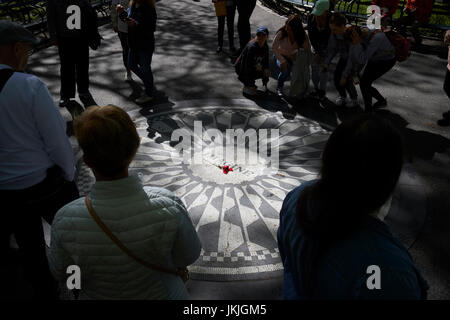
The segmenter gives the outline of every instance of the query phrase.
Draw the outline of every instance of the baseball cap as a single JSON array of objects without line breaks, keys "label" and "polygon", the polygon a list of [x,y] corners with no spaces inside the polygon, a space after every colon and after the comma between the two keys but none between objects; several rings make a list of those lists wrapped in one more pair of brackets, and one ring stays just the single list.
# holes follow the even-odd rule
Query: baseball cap
[{"label": "baseball cap", "polygon": [[325,11],[329,9],[330,5],[329,0],[318,0],[315,4],[313,11],[312,9],[312,14],[317,16],[321,16]]},{"label": "baseball cap", "polygon": [[268,35],[269,33],[268,29],[266,28],[268,27],[262,26],[261,26],[257,28],[256,34],[261,33],[265,34],[263,35]]},{"label": "baseball cap", "polygon": [[35,45],[39,43],[38,39],[29,31],[23,26],[13,22],[2,20],[0,20],[0,45],[5,45],[12,44],[18,42],[25,42],[30,44]]}]

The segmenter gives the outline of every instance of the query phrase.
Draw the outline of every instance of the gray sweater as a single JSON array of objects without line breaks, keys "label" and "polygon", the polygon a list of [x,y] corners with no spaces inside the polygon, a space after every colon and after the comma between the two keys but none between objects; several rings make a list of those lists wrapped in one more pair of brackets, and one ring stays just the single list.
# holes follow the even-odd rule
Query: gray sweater
[{"label": "gray sweater", "polygon": [[350,56],[353,64],[358,64],[363,65],[370,61],[382,61],[391,60],[395,58],[395,49],[387,37],[383,32],[378,32],[373,36],[371,36],[374,31],[370,30],[366,36],[362,37],[361,41],[357,44],[351,45],[350,50]]}]

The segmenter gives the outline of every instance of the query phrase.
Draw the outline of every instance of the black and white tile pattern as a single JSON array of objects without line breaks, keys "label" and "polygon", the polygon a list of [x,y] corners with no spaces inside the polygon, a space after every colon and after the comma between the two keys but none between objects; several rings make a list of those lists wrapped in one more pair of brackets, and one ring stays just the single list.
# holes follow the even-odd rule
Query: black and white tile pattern
[{"label": "black and white tile pattern", "polygon": [[[276,235],[279,223],[279,213],[286,194],[299,185],[316,178],[320,165],[321,152],[329,136],[329,132],[323,129],[319,124],[299,116],[293,116],[287,119],[279,112],[267,111],[249,100],[215,101],[196,100],[180,102],[170,108],[158,107],[155,113],[146,113],[140,109],[128,112],[135,122],[142,139],[141,145],[135,158],[130,166],[130,171],[138,174],[145,185],[167,188],[180,198],[186,206],[203,246],[200,258],[190,268],[192,279],[224,281],[247,279],[261,279],[281,275],[283,269],[279,254]],[[194,135],[194,121],[202,121],[203,131],[213,128],[223,132],[227,129],[279,129],[279,169],[274,172],[264,173],[237,163],[232,164],[236,170],[225,176],[217,165],[222,162],[213,153],[203,152],[205,162],[201,166],[181,162],[181,158],[176,149],[177,142],[170,141],[174,130],[182,128]],[[94,181],[92,174],[80,159],[78,164],[79,172],[77,179],[81,195],[88,193]],[[411,241],[410,228],[400,228],[405,236],[403,240]],[[392,203],[399,210],[398,192],[394,197]],[[409,222],[408,214],[403,216],[402,224]],[[207,150],[211,145],[200,143],[203,150]],[[386,221],[393,221],[390,212]],[[419,214],[416,221],[421,221],[423,214]],[[390,203],[385,210],[390,211]],[[422,224],[415,223],[416,228]]]}]

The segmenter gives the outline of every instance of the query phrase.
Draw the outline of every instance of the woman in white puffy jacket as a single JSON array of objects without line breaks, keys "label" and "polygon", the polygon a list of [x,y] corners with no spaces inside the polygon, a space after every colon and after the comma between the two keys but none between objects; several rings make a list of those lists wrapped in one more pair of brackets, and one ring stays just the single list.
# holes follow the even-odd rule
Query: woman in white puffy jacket
[{"label": "woman in white puffy jacket", "polygon": [[190,265],[200,256],[201,244],[183,203],[171,192],[165,189],[143,186],[137,176],[128,175],[128,166],[136,154],[140,141],[135,125],[127,113],[118,107],[110,105],[101,108],[96,106],[88,109],[74,123],[75,135],[84,154],[83,160],[92,170],[96,178],[96,182],[87,197],[94,213],[112,234],[137,258],[169,272],[155,270],[148,267],[132,258],[111,239],[100,226],[88,209],[86,199],[80,198],[61,208],[57,213],[52,225],[49,264],[55,278],[65,287],[67,279],[71,274],[67,272],[69,266],[78,266],[81,274],[78,295],[79,299],[188,299],[186,288],[182,278],[170,272]]}]

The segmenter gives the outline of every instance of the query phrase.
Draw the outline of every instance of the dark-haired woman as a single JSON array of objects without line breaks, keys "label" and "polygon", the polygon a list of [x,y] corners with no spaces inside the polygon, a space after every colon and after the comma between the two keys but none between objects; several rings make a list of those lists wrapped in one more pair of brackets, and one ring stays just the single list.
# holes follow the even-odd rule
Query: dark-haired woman
[{"label": "dark-haired woman", "polygon": [[149,102],[153,99],[153,75],[151,67],[152,58],[155,47],[155,41],[154,34],[156,27],[157,14],[154,0],[131,0],[128,11],[126,13],[121,5],[116,6],[120,18],[127,22],[128,26],[128,43],[129,47],[128,66],[143,82],[146,90],[142,96],[135,100],[136,103],[141,104]]},{"label": "dark-haired woman", "polygon": [[275,56],[277,65],[280,69],[278,77],[277,92],[282,97],[283,93],[284,82],[288,79],[291,74],[294,64],[296,61],[299,50],[310,50],[310,45],[309,40],[303,27],[301,18],[296,15],[291,15],[286,21],[284,26],[278,30],[272,44],[272,50]]},{"label": "dark-haired woman", "polygon": [[370,114],[363,114],[339,125],[329,138],[322,156],[322,166],[319,180],[303,184],[289,193],[284,201],[280,214],[280,224],[278,232],[278,244],[284,268],[283,299],[426,299],[427,284],[414,264],[408,252],[401,243],[393,237],[383,220],[385,215],[380,209],[389,200],[398,180],[402,166],[402,144],[400,135],[390,123]]}]

